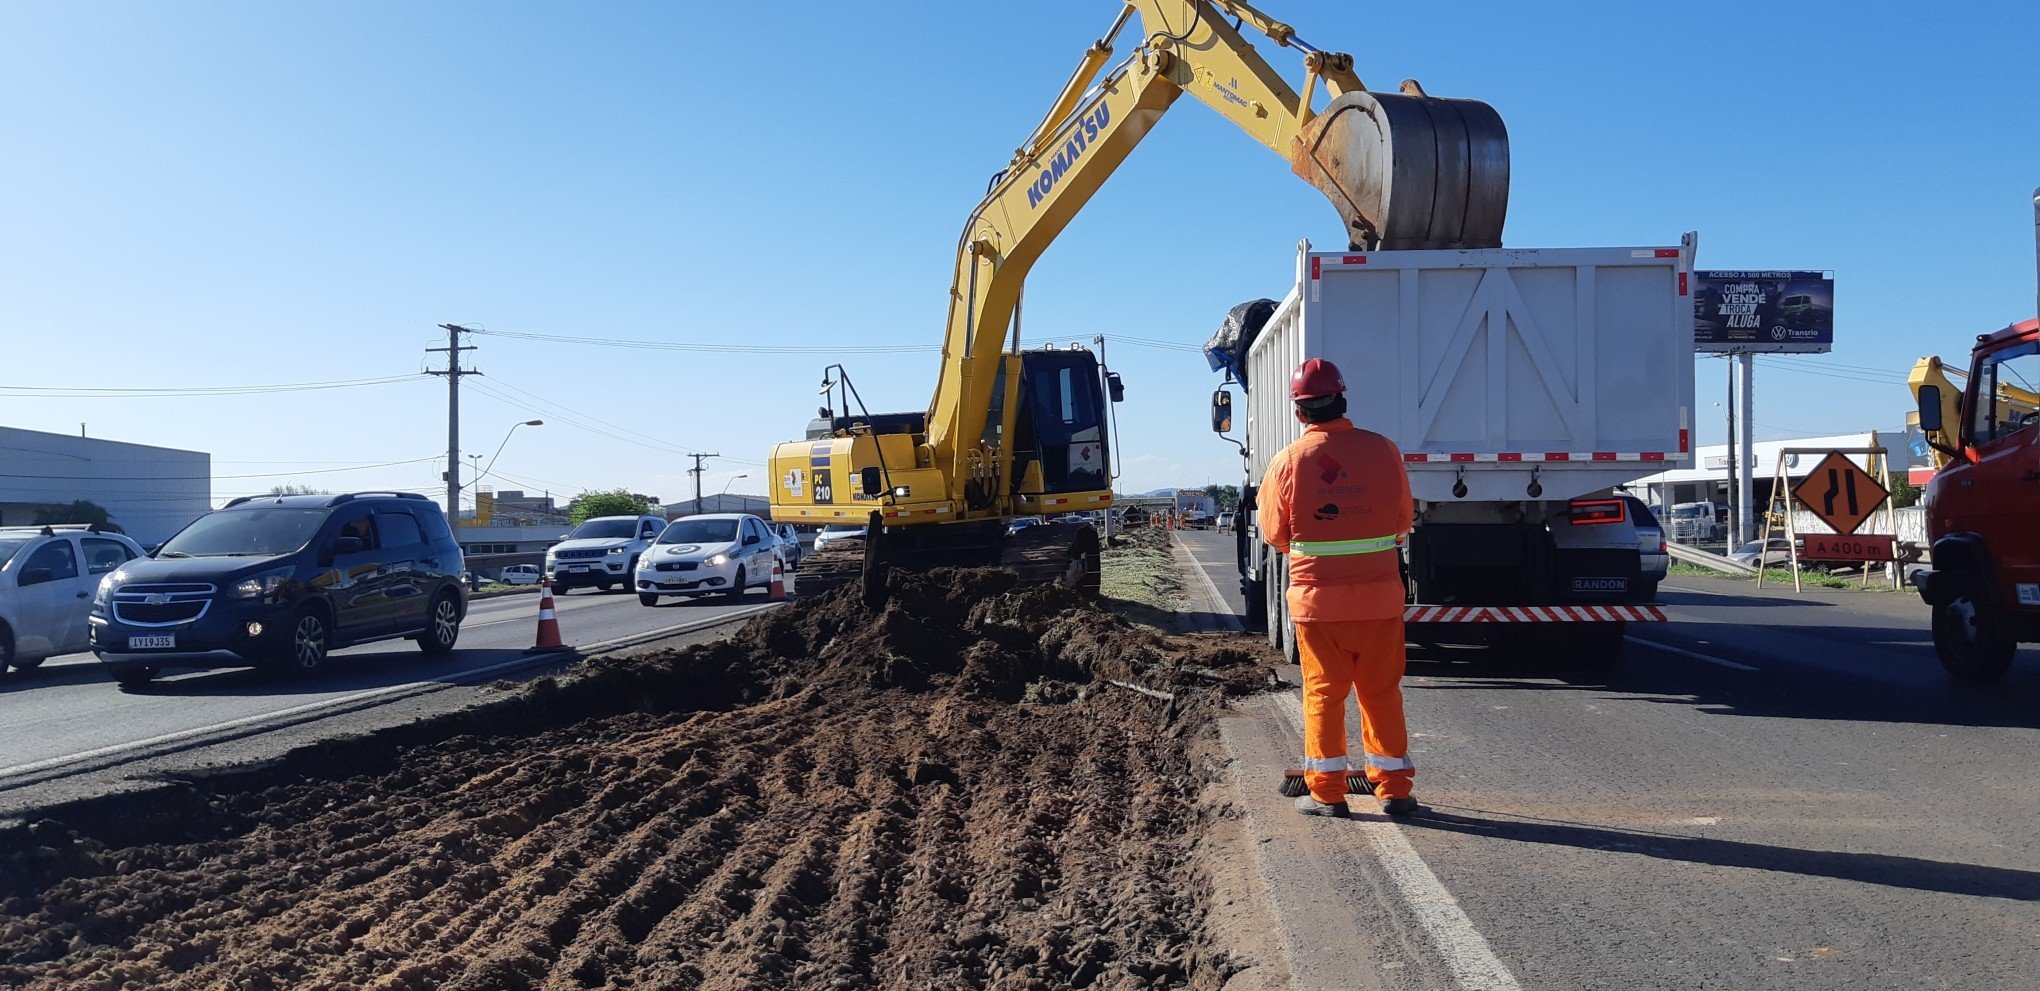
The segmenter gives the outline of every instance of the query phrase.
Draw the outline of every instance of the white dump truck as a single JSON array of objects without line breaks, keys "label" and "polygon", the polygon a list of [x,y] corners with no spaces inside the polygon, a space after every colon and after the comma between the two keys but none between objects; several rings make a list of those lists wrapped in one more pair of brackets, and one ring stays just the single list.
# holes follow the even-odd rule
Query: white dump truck
[{"label": "white dump truck", "polygon": [[[1607,662],[1619,655],[1625,623],[1664,619],[1650,600],[1655,584],[1641,579],[1638,535],[1617,487],[1690,461],[1693,396],[1693,311],[1689,283],[1696,237],[1687,233],[1678,246],[1316,252],[1300,245],[1296,284],[1279,303],[1267,299],[1236,308],[1206,350],[1227,379],[1213,398],[1213,429],[1232,430],[1232,384],[1245,389],[1243,508],[1250,508],[1271,458],[1302,433],[1286,391],[1291,373],[1307,357],[1327,358],[1340,366],[1348,387],[1348,415],[1356,425],[1387,435],[1404,452],[1417,514],[1403,556],[1409,594],[1405,617],[1412,641],[1455,640],[1466,624],[1484,624],[1481,638],[1580,663]],[[1272,644],[1295,653],[1285,605],[1286,563],[1261,541],[1254,512],[1240,512],[1234,524],[1249,619],[1265,622]]]}]

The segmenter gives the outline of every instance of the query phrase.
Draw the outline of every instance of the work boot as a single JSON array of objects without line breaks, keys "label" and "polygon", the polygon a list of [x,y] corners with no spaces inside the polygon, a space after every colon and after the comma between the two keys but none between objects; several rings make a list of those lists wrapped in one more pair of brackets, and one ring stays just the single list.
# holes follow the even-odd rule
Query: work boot
[{"label": "work boot", "polygon": [[1398,817],[1407,816],[1417,811],[1419,807],[1417,801],[1412,797],[1405,797],[1382,799],[1380,804],[1381,810],[1386,815]]},{"label": "work boot", "polygon": [[1346,802],[1327,804],[1316,801],[1312,796],[1306,795],[1295,799],[1294,807],[1299,814],[1340,818],[1350,818],[1350,808]]}]

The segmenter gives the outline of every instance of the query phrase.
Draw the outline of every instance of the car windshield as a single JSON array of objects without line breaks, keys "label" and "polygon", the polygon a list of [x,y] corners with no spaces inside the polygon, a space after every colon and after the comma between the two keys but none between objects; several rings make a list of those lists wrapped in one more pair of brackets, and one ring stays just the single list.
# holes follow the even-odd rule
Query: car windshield
[{"label": "car windshield", "polygon": [[156,556],[163,558],[225,556],[269,556],[287,554],[301,549],[312,539],[329,515],[326,509],[265,508],[216,512],[199,519],[165,543]]},{"label": "car windshield", "polygon": [[0,567],[4,567],[21,548],[34,539],[35,535],[0,535]]},{"label": "car windshield", "polygon": [[683,519],[670,524],[656,541],[660,544],[697,543],[726,543],[734,541],[737,529],[737,521],[728,519]]},{"label": "car windshield", "polygon": [[838,524],[823,527],[822,532],[834,535],[851,534],[861,534],[867,529],[865,525]]},{"label": "car windshield", "polygon": [[1697,518],[1708,514],[1707,507],[1694,505],[1674,507],[1673,513],[1675,517],[1684,518]]},{"label": "car windshield", "polygon": [[569,533],[565,539],[630,539],[636,535],[638,522],[634,519],[607,519],[586,521]]}]

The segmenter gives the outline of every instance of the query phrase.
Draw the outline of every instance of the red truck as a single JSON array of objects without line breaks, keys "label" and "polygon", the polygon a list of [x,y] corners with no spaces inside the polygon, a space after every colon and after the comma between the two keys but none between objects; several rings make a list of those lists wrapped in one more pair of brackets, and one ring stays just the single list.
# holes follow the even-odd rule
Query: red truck
[{"label": "red truck", "polygon": [[[1947,461],[1926,486],[1924,501],[1933,568],[1915,575],[1914,583],[1931,609],[1935,653],[1950,675],[1962,681],[1996,680],[2010,666],[2019,643],[2040,642],[2040,519],[2040,319],[2029,319],[1977,338],[1959,402],[1950,402],[1941,383],[1915,385],[1921,431]],[[2035,192],[2036,259],[2040,259],[2040,189]]]}]

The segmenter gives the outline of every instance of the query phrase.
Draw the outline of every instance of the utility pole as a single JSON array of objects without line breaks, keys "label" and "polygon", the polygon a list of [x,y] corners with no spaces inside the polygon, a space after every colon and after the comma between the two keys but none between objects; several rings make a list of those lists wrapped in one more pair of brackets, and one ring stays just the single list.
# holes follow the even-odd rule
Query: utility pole
[{"label": "utility pole", "polygon": [[702,501],[702,476],[704,472],[703,461],[709,458],[720,457],[715,453],[695,453],[687,455],[694,460],[694,467],[687,472],[694,476],[694,487],[695,491],[694,506],[694,514],[699,515],[703,512]]},{"label": "utility pole", "polygon": [[447,467],[444,476],[446,484],[446,517],[455,541],[459,543],[459,493],[461,489],[459,443],[459,383],[463,376],[483,374],[477,370],[461,368],[460,357],[462,352],[475,350],[475,347],[462,345],[460,335],[473,332],[469,329],[455,324],[441,324],[448,333],[448,347],[427,349],[428,353],[445,352],[448,356],[448,367],[444,370],[427,370],[425,374],[446,376],[449,386]]},{"label": "utility pole", "polygon": [[[1742,540],[1742,524],[1740,490],[1738,486],[1737,423],[1735,377],[1737,356],[1731,353],[1727,356],[1728,380],[1727,405],[1727,438],[1726,453],[1727,477],[1726,498],[1730,508],[1726,553],[1733,553]],[[1712,515],[1711,504],[1708,512]]]}]

